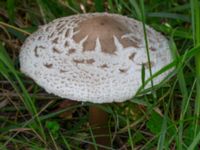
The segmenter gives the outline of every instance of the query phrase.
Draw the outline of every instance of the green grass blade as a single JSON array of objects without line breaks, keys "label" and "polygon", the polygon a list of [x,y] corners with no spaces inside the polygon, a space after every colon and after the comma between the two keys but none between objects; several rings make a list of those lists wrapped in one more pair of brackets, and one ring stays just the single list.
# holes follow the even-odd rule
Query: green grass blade
[{"label": "green grass blade", "polygon": [[56,18],[63,17],[61,16],[66,16],[72,14],[72,11],[67,9],[62,5],[61,4],[59,1],[51,0],[37,0],[37,3],[40,9],[41,14],[42,14],[44,22],[45,20],[50,21]]},{"label": "green grass blade", "polygon": [[[182,104],[181,108],[180,121],[179,121],[180,123],[178,129],[178,134],[177,149],[182,149],[183,137],[184,121],[183,121],[185,116],[186,115],[182,113],[187,109],[187,105],[186,105],[188,101],[188,92],[185,79],[183,72],[183,68],[181,67],[177,73],[177,78],[179,83],[179,87],[181,91],[182,95]],[[170,45],[173,52],[173,54],[176,59],[179,58],[179,54],[178,53],[177,48],[173,39],[173,37],[171,37],[170,40]]]},{"label": "green grass blade", "polygon": [[94,0],[95,7],[97,12],[103,12],[104,10],[104,0]]},{"label": "green grass blade", "polygon": [[108,0],[108,7],[111,13],[114,13],[115,11],[114,4],[113,6],[113,1],[112,0]]},{"label": "green grass blade", "polygon": [[62,134],[61,132],[60,135],[67,149],[68,150],[72,150],[70,145],[68,141],[66,139]]},{"label": "green grass blade", "polygon": [[[13,87],[19,95],[22,95],[22,99],[24,104],[29,112],[34,118],[35,121],[34,126],[35,126],[34,128],[38,129],[40,133],[43,137],[45,140],[45,135],[43,130],[42,125],[39,119],[37,114],[37,110],[31,98],[23,84],[20,78],[19,77],[17,72],[13,66],[13,64],[10,58],[6,52],[1,43],[0,46],[0,58],[1,66],[0,64],[1,69],[0,72],[4,77],[8,79]],[[18,84],[19,84],[19,88],[14,84],[13,83],[9,76],[9,73],[11,73],[15,78]],[[7,69],[3,66],[5,66],[9,69]]]},{"label": "green grass blade", "polygon": [[15,0],[8,0],[6,1],[7,7],[7,11],[9,18],[10,23],[14,24],[12,23],[14,23],[15,15]]},{"label": "green grass blade", "polygon": [[161,12],[156,13],[158,12],[151,12],[153,13],[148,13],[148,17],[153,17],[166,18],[180,20],[187,22],[191,22],[190,19],[190,17],[185,15],[177,14],[175,13]]},{"label": "green grass blade", "polygon": [[188,150],[194,150],[196,146],[200,143],[200,131],[199,131],[191,144],[188,148]]},{"label": "green grass blade", "polygon": [[133,138],[132,137],[130,125],[129,120],[127,117],[126,121],[128,128],[128,139],[129,143],[131,146],[131,150],[134,150]]},{"label": "green grass blade", "polygon": [[[144,0],[142,0],[140,1],[141,13],[141,18],[143,26],[144,37],[145,43],[146,53],[148,61],[148,65],[150,76],[151,78],[152,76],[151,63],[150,62],[151,60],[149,50],[148,42],[147,38],[149,38],[147,36],[145,24],[145,11],[144,4]],[[153,88],[153,80],[151,80],[151,85]]]},{"label": "green grass blade", "polygon": [[[170,130],[173,130],[172,123],[169,121],[168,121],[170,118],[168,116],[170,105],[172,99],[174,88],[175,90],[176,83],[175,81],[171,89],[170,90],[169,102],[165,105],[167,105],[165,111],[163,118],[163,120],[160,134],[157,146],[157,150],[163,150],[165,145],[166,144],[167,147],[167,145],[166,142],[167,134],[170,134]],[[171,128],[169,127],[170,125],[171,127]],[[167,150],[168,148],[166,147]]]},{"label": "green grass blade", "polygon": [[98,150],[95,138],[91,127],[89,127],[89,129],[91,137],[93,144],[92,142],[92,147],[96,150]]},{"label": "green grass blade", "polygon": [[[172,76],[181,68],[179,67],[183,67],[183,62],[184,62],[193,57],[196,56],[197,52],[198,54],[200,50],[200,46],[197,46],[187,51],[182,55],[178,58],[176,59],[171,63],[167,65],[152,75],[153,76],[146,80],[145,81],[144,85],[146,85],[152,80],[154,79],[152,78],[155,78],[166,71],[175,67],[176,66],[178,66],[174,71],[174,73],[172,72],[169,76],[171,77]],[[143,88],[141,86],[137,92],[140,93]]]},{"label": "green grass blade", "polygon": [[137,17],[138,18],[142,19],[140,18],[142,18],[142,14],[139,6],[136,0],[129,0],[130,4],[132,5],[133,9],[134,10]]},{"label": "green grass blade", "polygon": [[[199,1],[197,0],[192,0],[190,1],[191,6],[192,20],[193,39],[194,46],[196,46],[200,45],[200,10]],[[197,130],[199,125],[200,109],[200,52],[195,56],[196,70],[197,87],[196,90],[197,90],[196,92],[195,109],[195,114],[194,114],[196,118],[195,123],[195,127],[194,136],[198,135],[197,134]]]}]

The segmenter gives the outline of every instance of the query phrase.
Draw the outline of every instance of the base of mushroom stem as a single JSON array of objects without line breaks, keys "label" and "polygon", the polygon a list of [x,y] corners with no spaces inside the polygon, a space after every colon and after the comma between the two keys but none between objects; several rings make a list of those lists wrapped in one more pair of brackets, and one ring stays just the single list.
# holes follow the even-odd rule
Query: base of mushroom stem
[{"label": "base of mushroom stem", "polygon": [[[109,116],[108,118],[108,113],[103,110],[97,105],[93,105],[89,107],[89,122],[92,129],[92,132],[95,139],[95,143],[91,144],[89,148],[89,150],[95,150],[95,146],[94,145],[92,145],[96,143],[98,150],[104,150],[106,149],[98,145],[106,146],[104,147],[109,147],[111,146],[111,142],[109,134],[108,122]],[[93,142],[92,140],[91,142]]]}]

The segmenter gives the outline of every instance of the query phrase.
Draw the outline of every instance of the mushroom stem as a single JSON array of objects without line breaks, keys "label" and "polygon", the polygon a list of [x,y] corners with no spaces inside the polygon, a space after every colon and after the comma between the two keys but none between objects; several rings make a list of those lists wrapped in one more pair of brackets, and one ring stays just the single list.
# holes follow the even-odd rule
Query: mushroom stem
[{"label": "mushroom stem", "polygon": [[[92,126],[92,131],[96,142],[98,150],[104,150],[106,149],[98,145],[107,146],[105,147],[110,147],[111,145],[111,141],[109,136],[108,119],[108,113],[103,110],[96,105],[94,105],[89,107],[89,121],[91,128]],[[95,146],[91,144],[89,150],[95,150]]]}]

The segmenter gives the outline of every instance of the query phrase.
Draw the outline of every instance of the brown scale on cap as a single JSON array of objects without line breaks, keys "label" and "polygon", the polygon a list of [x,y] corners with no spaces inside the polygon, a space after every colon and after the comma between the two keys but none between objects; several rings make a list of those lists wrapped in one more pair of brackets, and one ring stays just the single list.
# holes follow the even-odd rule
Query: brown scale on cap
[{"label": "brown scale on cap", "polygon": [[70,32],[68,28],[65,32],[65,37],[68,37],[69,36],[69,32]]},{"label": "brown scale on cap", "polygon": [[68,72],[68,71],[61,69],[60,68],[60,73],[64,73]]},{"label": "brown scale on cap", "polygon": [[55,47],[53,47],[52,50],[54,53],[62,53]]},{"label": "brown scale on cap", "polygon": [[129,56],[129,58],[132,62],[133,61],[136,54],[135,52],[133,53]]},{"label": "brown scale on cap", "polygon": [[47,68],[52,68],[53,64],[47,63],[43,65]]},{"label": "brown scale on cap", "polygon": [[68,47],[69,45],[68,41],[65,41],[64,46],[64,47]]},{"label": "brown scale on cap", "polygon": [[56,37],[53,41],[52,39],[52,43],[57,44],[58,44],[58,39],[60,38]]},{"label": "brown scale on cap", "polygon": [[47,26],[45,29],[46,32],[50,32],[49,31],[51,27],[52,26]]},{"label": "brown scale on cap", "polygon": [[39,46],[39,48],[44,49],[47,47],[41,46]]},{"label": "brown scale on cap", "polygon": [[78,43],[87,36],[88,36],[87,40],[84,42],[83,47],[83,51],[87,51],[94,50],[95,48],[96,43],[96,39],[99,38],[101,44],[102,52],[113,54],[115,53],[116,49],[113,36],[116,36],[120,42],[123,46],[124,47],[135,47],[135,44],[130,40],[126,38],[121,38],[124,34],[129,33],[130,33],[129,29],[123,24],[117,20],[117,19],[110,16],[97,16],[86,20],[79,23],[78,28],[77,28],[80,32],[73,36],[73,39]]},{"label": "brown scale on cap", "polygon": [[[151,68],[154,67],[155,63],[153,61],[147,62],[146,63],[143,63],[144,66],[147,69],[149,68],[149,65],[150,65]],[[149,64],[150,63],[150,64]]]},{"label": "brown scale on cap", "polygon": [[101,68],[108,68],[108,65],[106,64],[104,64],[99,67]]},{"label": "brown scale on cap", "polygon": [[151,52],[152,51],[156,51],[156,48],[152,47],[150,47]]},{"label": "brown scale on cap", "polygon": [[87,64],[92,64],[96,61],[93,59],[86,59],[85,62]]},{"label": "brown scale on cap", "polygon": [[83,59],[78,60],[80,59],[73,59],[73,62],[77,64],[78,64],[82,63],[83,65],[84,61]]},{"label": "brown scale on cap", "polygon": [[38,49],[38,47],[37,45],[34,49],[34,53],[35,57],[39,57],[37,49]]},{"label": "brown scale on cap", "polygon": [[126,73],[128,70],[129,69],[119,69],[120,73]]},{"label": "brown scale on cap", "polygon": [[75,53],[76,51],[76,49],[72,48],[68,50],[68,53],[69,55]]},{"label": "brown scale on cap", "polygon": [[92,64],[96,61],[93,59],[73,59],[73,62],[77,64]]},{"label": "brown scale on cap", "polygon": [[41,40],[42,38],[42,36],[40,36],[39,35],[38,40]]},{"label": "brown scale on cap", "polygon": [[39,45],[41,46],[36,46],[34,49],[34,53],[35,57],[39,57],[38,50],[39,49],[45,49],[46,47]]}]

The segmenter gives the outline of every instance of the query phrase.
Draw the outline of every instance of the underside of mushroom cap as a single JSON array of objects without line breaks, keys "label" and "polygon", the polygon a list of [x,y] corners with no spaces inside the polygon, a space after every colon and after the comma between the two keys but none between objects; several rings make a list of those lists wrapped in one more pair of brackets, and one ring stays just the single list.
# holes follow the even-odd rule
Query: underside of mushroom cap
[{"label": "underside of mushroom cap", "polygon": [[[20,56],[20,61],[21,71],[33,79],[38,84],[44,88],[48,93],[52,93],[60,97],[80,101],[87,101],[97,103],[120,102],[127,100],[133,97],[142,84],[141,74],[143,65],[145,68],[145,79],[150,78],[149,68],[143,31],[142,23],[133,19],[121,15],[104,13],[90,13],[60,18],[40,27],[37,31],[27,38],[21,49]],[[148,26],[146,25],[147,36],[148,40],[151,61],[150,61],[152,73],[156,72],[168,64],[172,61],[168,42],[165,37]],[[170,71],[165,72],[153,80],[154,84],[158,84]],[[149,83],[146,87],[150,87]]]}]

